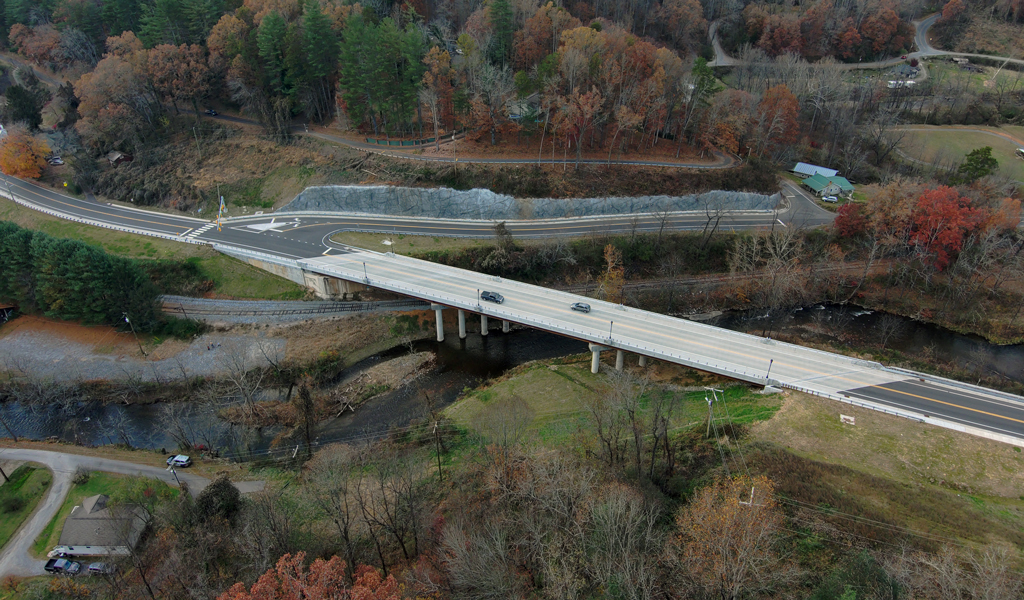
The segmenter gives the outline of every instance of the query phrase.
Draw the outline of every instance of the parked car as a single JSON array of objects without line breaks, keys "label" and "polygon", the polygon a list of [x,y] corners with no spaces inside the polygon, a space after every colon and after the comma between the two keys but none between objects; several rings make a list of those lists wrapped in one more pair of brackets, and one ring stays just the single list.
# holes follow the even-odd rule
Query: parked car
[{"label": "parked car", "polygon": [[584,313],[590,313],[591,309],[590,305],[585,303],[579,302],[575,302],[570,305],[570,308],[575,311],[583,312]]},{"label": "parked car", "polygon": [[211,109],[206,109],[205,114],[212,116],[217,116],[218,114],[217,110]]},{"label": "parked car", "polygon": [[192,462],[189,456],[179,454],[179,455],[172,456],[167,459],[167,465],[171,467],[187,467],[191,466]]},{"label": "parked car", "polygon": [[837,203],[839,199],[835,196],[825,196],[821,199],[825,202],[833,203]]},{"label": "parked car", "polygon": [[504,297],[496,292],[482,291],[480,297],[481,299],[500,304],[504,302]]},{"label": "parked car", "polygon": [[62,158],[58,156],[59,157],[54,157],[50,158],[47,162],[51,165],[54,166],[64,165],[65,163],[62,159]]},{"label": "parked car", "polygon": [[102,562],[96,562],[88,565],[87,572],[88,570],[89,575],[101,575],[112,574],[115,570],[114,565]]},{"label": "parked car", "polygon": [[55,558],[48,560],[44,567],[44,570],[50,573],[59,574],[68,574],[73,575],[78,573],[81,568],[81,564],[66,558]]}]

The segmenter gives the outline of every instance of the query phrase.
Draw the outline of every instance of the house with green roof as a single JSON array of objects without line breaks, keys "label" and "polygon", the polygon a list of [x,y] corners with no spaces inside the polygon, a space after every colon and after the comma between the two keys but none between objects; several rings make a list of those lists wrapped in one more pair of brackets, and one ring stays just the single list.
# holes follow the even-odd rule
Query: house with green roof
[{"label": "house with green roof", "polygon": [[802,180],[803,185],[815,193],[820,196],[828,196],[849,195],[854,191],[854,187],[846,178],[839,176],[826,177],[820,173],[816,174],[806,179]]}]

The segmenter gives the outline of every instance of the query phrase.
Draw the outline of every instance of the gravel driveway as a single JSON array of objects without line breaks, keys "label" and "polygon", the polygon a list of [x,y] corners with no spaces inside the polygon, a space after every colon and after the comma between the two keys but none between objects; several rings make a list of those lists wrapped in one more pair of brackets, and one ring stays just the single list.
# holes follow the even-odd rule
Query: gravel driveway
[{"label": "gravel driveway", "polygon": [[[176,487],[174,475],[167,469],[122,461],[106,459],[90,456],[20,448],[0,448],[0,455],[6,460],[20,460],[36,462],[47,466],[53,473],[53,482],[49,491],[30,518],[19,529],[0,553],[0,577],[8,575],[28,576],[43,575],[45,562],[29,555],[29,549],[37,536],[59,510],[72,486],[71,480],[76,469],[80,467],[90,470],[154,478]],[[210,483],[209,479],[191,474],[180,468],[176,473],[179,480],[188,485],[191,492],[194,496]],[[265,481],[241,482],[235,484],[243,494],[263,490]]]}]

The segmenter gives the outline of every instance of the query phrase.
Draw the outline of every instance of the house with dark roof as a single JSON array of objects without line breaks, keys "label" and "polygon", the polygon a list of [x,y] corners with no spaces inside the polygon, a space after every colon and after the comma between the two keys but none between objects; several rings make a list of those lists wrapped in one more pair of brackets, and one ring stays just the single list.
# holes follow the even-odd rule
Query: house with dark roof
[{"label": "house with dark roof", "polygon": [[64,553],[74,556],[103,555],[125,555],[136,546],[149,520],[149,513],[140,506],[130,505],[108,506],[109,497],[101,494],[85,498],[81,504],[75,506],[65,521],[60,537],[59,544]]},{"label": "house with dark roof", "polygon": [[852,194],[855,188],[846,178],[839,176],[835,176],[827,177],[820,174],[816,174],[811,177],[804,179],[801,183],[806,187],[820,196],[830,196],[847,195]]}]

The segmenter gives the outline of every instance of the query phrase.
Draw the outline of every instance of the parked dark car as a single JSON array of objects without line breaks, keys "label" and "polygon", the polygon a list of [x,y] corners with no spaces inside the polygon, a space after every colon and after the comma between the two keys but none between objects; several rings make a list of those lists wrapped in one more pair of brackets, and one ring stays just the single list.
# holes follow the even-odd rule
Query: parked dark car
[{"label": "parked dark car", "polygon": [[45,571],[56,574],[66,574],[75,575],[81,570],[81,564],[66,558],[54,558],[49,560],[48,560],[44,567]]},{"label": "parked dark car", "polygon": [[218,114],[217,110],[211,109],[206,109],[205,114],[212,116],[217,116]]},{"label": "parked dark car", "polygon": [[496,292],[482,291],[480,297],[483,301],[484,300],[500,304],[504,302],[504,297]]}]

